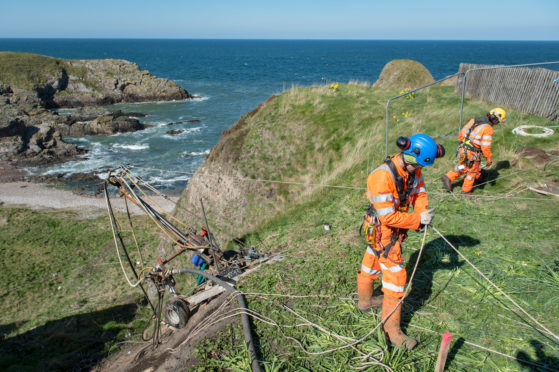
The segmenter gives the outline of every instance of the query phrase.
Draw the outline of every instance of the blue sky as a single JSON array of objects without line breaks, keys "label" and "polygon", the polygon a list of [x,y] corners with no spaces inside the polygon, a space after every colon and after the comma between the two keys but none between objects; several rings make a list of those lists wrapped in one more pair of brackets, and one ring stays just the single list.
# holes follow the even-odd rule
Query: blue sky
[{"label": "blue sky", "polygon": [[559,40],[559,0],[504,1],[498,0],[472,0],[460,2],[451,0],[345,0],[336,1],[284,0],[279,1],[253,0],[111,0],[21,0],[17,1],[3,0],[0,9],[0,37],[143,38],[235,38],[280,39],[425,39],[448,40]]}]

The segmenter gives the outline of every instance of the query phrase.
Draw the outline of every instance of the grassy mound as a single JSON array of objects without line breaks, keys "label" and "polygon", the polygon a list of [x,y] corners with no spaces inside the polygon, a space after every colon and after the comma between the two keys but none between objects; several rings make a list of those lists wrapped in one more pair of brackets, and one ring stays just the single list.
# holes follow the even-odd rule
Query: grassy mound
[{"label": "grassy mound", "polygon": [[420,63],[416,61],[404,59],[399,59],[388,62],[384,67],[378,79],[373,86],[378,87],[412,89],[434,82],[434,79],[429,71]]}]

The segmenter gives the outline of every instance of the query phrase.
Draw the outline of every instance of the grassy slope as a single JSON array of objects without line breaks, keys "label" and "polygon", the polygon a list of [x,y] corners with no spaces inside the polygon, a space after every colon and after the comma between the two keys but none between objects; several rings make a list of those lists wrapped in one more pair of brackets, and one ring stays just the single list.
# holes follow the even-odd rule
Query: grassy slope
[{"label": "grassy slope", "polygon": [[[491,178],[503,177],[477,191],[478,195],[502,195],[511,191],[511,197],[536,199],[513,199],[456,198],[442,193],[439,177],[452,167],[460,103],[450,87],[437,87],[420,93],[414,99],[397,101],[391,108],[390,152],[395,152],[394,137],[421,131],[437,137],[448,150],[448,156],[424,172],[432,206],[437,208],[436,227],[502,289],[553,331],[559,330],[559,262],[557,258],[557,200],[518,190],[556,170],[504,168],[490,173]],[[333,332],[358,339],[368,333],[378,319],[375,314],[361,315],[347,296],[355,291],[355,275],[364,251],[357,232],[367,202],[363,190],[312,188],[302,200],[246,237],[246,242],[263,250],[281,251],[288,256],[283,262],[260,270],[239,285],[244,291],[298,295],[326,295],[330,298],[249,298],[249,307],[286,326],[304,322],[282,307],[287,305],[309,320]],[[413,327],[423,327],[439,333],[451,331],[455,340],[448,363],[450,370],[520,370],[517,362],[468,346],[464,341],[471,342],[528,360],[550,365],[556,364],[559,357],[558,345],[521,323],[518,312],[437,236],[429,232],[416,279],[405,307],[406,330],[420,339],[420,347],[412,352],[388,351],[384,361],[397,370],[433,370],[441,337]],[[299,165],[309,164],[303,171],[311,172],[306,181],[362,187],[369,170],[384,158],[384,106],[387,98],[398,93],[351,84],[341,86],[336,93],[323,87],[294,89],[273,101],[284,120],[289,117],[303,130],[313,133],[312,140],[292,159],[281,162],[282,142],[265,140],[255,132],[251,141],[245,141],[245,145],[259,148],[251,154],[255,162],[267,161],[278,167],[276,173],[241,163],[247,169],[259,169],[255,177],[274,177],[285,180],[298,173]],[[313,356],[302,352],[288,336],[296,338],[311,351],[317,352],[339,347],[342,343],[310,327],[287,327],[282,331],[256,320],[255,326],[266,367],[284,370],[347,370],[347,363],[358,354],[351,349]],[[505,107],[510,116],[507,125],[497,128],[494,138],[494,162],[511,160],[517,148],[534,145],[549,150],[557,147],[557,135],[546,139],[513,136],[510,129],[521,124],[550,125],[547,120],[516,112]],[[242,340],[238,326],[226,331],[217,342],[209,341],[199,349],[202,367],[249,369],[249,361],[242,342],[231,343],[232,339]],[[417,258],[421,236],[411,231],[405,251],[409,273]],[[280,137],[283,123],[270,117],[255,115],[253,123],[262,123],[261,130],[277,130]],[[467,99],[464,117],[478,116],[493,105]],[[378,333],[361,344],[360,349],[366,351],[385,344],[384,338]],[[286,194],[301,194],[301,186],[281,185]],[[265,146],[276,146],[277,151],[261,152]],[[307,134],[298,132],[292,140],[297,141]],[[326,221],[333,226],[328,232],[322,228]],[[277,152],[278,159],[263,159]]]},{"label": "grassy slope", "polygon": [[[148,319],[149,310],[143,306],[139,307],[140,299],[139,290],[130,288],[125,282],[115,253],[114,243],[107,216],[85,219],[71,212],[39,212],[16,208],[0,208],[0,259],[4,264],[0,274],[1,291],[0,312],[0,329],[3,341],[0,345],[0,370],[61,370],[80,369],[90,367],[106,356],[108,351],[124,341],[138,338]],[[134,217],[138,241],[148,251],[154,252],[159,240],[155,227],[144,217]],[[130,234],[125,232],[125,239],[132,245]],[[122,229],[127,232],[127,226],[123,224]]]},{"label": "grassy slope", "polygon": [[[121,341],[139,340],[139,333],[145,324],[150,310],[136,307],[140,291],[130,289],[122,279],[106,217],[86,220],[65,212],[38,213],[16,208],[1,208],[0,213],[2,260],[7,264],[0,277],[5,292],[0,303],[2,333],[6,339],[0,346],[2,369],[62,369],[86,367],[96,362]],[[440,138],[450,154],[424,173],[433,206],[437,207],[436,226],[502,288],[552,330],[558,330],[559,266],[556,257],[557,230],[552,221],[558,217],[556,201],[524,192],[515,196],[528,196],[552,202],[507,199],[493,200],[452,198],[440,192],[439,176],[451,168],[458,119],[459,99],[448,86],[417,94],[415,99],[397,101],[391,108],[391,151],[395,137],[420,130]],[[377,320],[374,314],[362,315],[355,310],[354,302],[346,298],[355,291],[355,274],[363,254],[357,231],[366,203],[363,190],[322,188],[281,185],[280,190],[286,201],[302,196],[296,204],[289,204],[282,213],[244,238],[260,250],[282,251],[287,257],[282,263],[263,267],[240,284],[245,291],[302,295],[324,295],[330,298],[249,298],[249,307],[287,325],[301,323],[282,306],[290,306],[311,321],[339,334],[355,338],[365,335]],[[296,88],[281,95],[248,121],[251,138],[245,142],[239,164],[254,178],[284,179],[362,187],[368,171],[384,158],[384,109],[387,98],[399,92],[349,84],[334,91],[326,87]],[[520,351],[543,363],[559,357],[556,346],[538,333],[517,323],[520,319],[506,308],[506,302],[431,232],[406,309],[407,332],[420,337],[420,348],[410,353],[389,351],[384,361],[396,369],[432,370],[440,337],[412,327],[417,325],[439,332],[450,331],[456,336],[513,355]],[[287,370],[345,370],[355,352],[346,350],[313,357],[304,353],[276,329],[255,320],[255,326],[266,367]],[[249,369],[249,364],[239,327],[233,327],[199,348],[200,369]],[[557,140],[513,136],[509,129],[520,124],[548,125],[548,121],[509,110],[509,125],[495,133],[495,161],[509,160],[516,148],[535,145],[547,149],[557,148]],[[516,363],[457,342],[449,359],[450,370],[494,369],[519,369]],[[499,180],[486,186],[479,194],[501,194],[542,176],[541,169],[518,172],[515,168],[499,170]],[[284,328],[285,334],[296,338],[313,351],[327,350],[341,343],[308,327]],[[154,253],[159,237],[150,222],[137,217],[140,244]],[[421,237],[412,232],[405,249],[408,266],[414,265]],[[464,116],[476,116],[488,109],[488,104],[468,100]],[[359,346],[364,351],[383,344],[384,339],[379,332]],[[325,221],[333,226],[328,233],[321,227]],[[468,223],[473,214],[476,223]]]}]

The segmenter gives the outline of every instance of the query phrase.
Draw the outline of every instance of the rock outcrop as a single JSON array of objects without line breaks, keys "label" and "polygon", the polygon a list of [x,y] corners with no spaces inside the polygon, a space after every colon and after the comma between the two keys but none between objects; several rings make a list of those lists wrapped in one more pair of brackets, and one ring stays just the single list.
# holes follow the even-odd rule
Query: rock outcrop
[{"label": "rock outcrop", "polygon": [[123,60],[111,59],[89,60],[66,60],[26,53],[0,52],[0,83],[0,92],[10,88],[24,90],[33,93],[43,107],[49,108],[58,107],[75,107],[107,105],[122,102],[134,102],[180,100],[193,98],[187,91],[170,80],[155,77],[150,72],[140,69],[137,64]]},{"label": "rock outcrop", "polygon": [[52,100],[56,107],[70,107],[106,105],[121,102],[135,102],[181,100],[193,98],[188,92],[170,80],[157,78],[147,71],[140,70],[137,64],[123,60],[105,59],[107,60],[71,60],[66,62],[74,70],[84,71],[83,76],[70,75],[66,81],[58,85],[58,89],[53,85],[49,93],[53,93]]},{"label": "rock outcrop", "polygon": [[81,121],[77,121],[73,115],[70,118],[69,123],[59,124],[57,127],[58,131],[64,136],[68,136],[79,137],[89,135],[113,135],[111,134],[130,132],[145,129],[145,125],[140,123],[140,121],[120,111],[110,112],[96,118],[89,123],[82,123]]},{"label": "rock outcrop", "polygon": [[[72,144],[64,143],[62,136],[77,136],[111,134],[141,130],[149,126],[141,123],[137,118],[145,115],[139,113],[111,112],[99,106],[122,102],[131,102],[181,100],[193,98],[186,90],[169,80],[154,77],[147,71],[143,71],[134,63],[123,60],[108,59],[102,60],[67,60],[25,53],[0,52],[0,161],[7,161],[16,164],[27,164],[40,165],[49,163],[66,161],[85,151]],[[62,108],[77,108],[71,116],[62,116],[49,109]]]}]

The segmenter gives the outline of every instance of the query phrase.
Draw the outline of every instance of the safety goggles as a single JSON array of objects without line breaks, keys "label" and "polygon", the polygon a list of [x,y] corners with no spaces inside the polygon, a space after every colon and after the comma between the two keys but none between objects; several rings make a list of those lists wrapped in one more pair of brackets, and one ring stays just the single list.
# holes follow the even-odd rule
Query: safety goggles
[{"label": "safety goggles", "polygon": [[405,162],[415,167],[422,168],[423,166],[419,164],[418,164],[416,159],[413,155],[407,154],[404,153],[403,156]]}]

